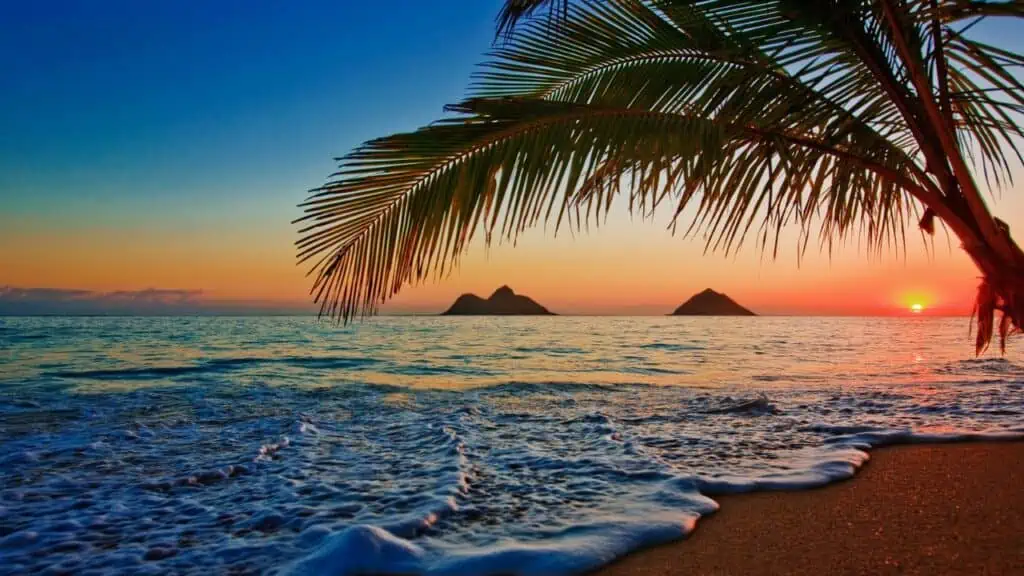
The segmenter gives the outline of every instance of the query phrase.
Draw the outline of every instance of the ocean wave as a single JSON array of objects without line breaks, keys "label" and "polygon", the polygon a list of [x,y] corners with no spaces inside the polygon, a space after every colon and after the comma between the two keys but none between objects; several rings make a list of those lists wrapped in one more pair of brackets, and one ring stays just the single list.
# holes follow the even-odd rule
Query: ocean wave
[{"label": "ocean wave", "polygon": [[[596,384],[591,382],[569,381],[547,381],[531,382],[508,381],[484,384],[476,387],[476,391],[493,394],[510,394],[519,395],[533,392],[547,394],[564,392],[595,391],[608,390],[612,386],[604,384]],[[633,387],[648,388],[653,386],[640,382],[631,384],[616,384],[615,388],[626,388]]]},{"label": "ocean wave", "polygon": [[779,410],[766,396],[762,395],[752,399],[737,400],[730,397],[723,398],[717,406],[706,409],[703,413],[710,414],[732,414],[759,415],[776,414]]},{"label": "ocean wave", "polygon": [[292,356],[288,357],[265,358],[257,357],[219,358],[205,361],[191,365],[142,367],[72,371],[56,371],[44,373],[44,376],[72,379],[117,380],[143,380],[195,375],[225,373],[265,365],[284,365],[314,370],[357,369],[376,364],[379,360],[371,358],[340,357],[326,358]]},{"label": "ocean wave", "polygon": [[[434,576],[543,575],[581,574],[600,567],[635,549],[672,541],[684,537],[692,531],[699,515],[692,512],[679,512],[649,518],[642,522],[612,522],[575,526],[540,542],[519,542],[485,546],[475,550],[449,554],[428,550],[374,526],[349,527],[327,539],[326,543],[285,570],[286,575],[303,576],[378,574],[428,574]],[[708,512],[718,508],[708,504]]]},{"label": "ocean wave", "polygon": [[658,350],[678,352],[705,350],[705,346],[696,343],[688,344],[655,342],[653,343],[642,344],[637,348],[649,350]]},{"label": "ocean wave", "polygon": [[391,374],[417,376],[447,375],[470,376],[493,376],[494,372],[486,369],[453,365],[441,365],[421,363],[422,364],[415,364],[401,363],[380,368],[379,371]]},{"label": "ocean wave", "polygon": [[606,369],[610,371],[629,374],[654,375],[679,375],[690,374],[693,372],[674,369],[670,369],[653,366],[629,366],[616,369]]},{"label": "ocean wave", "polygon": [[993,358],[974,358],[962,360],[940,366],[935,369],[936,372],[942,374],[968,374],[972,373],[993,374],[1004,374],[1015,375],[1024,377],[1024,365],[1017,364],[1005,358],[999,357]]},{"label": "ocean wave", "polygon": [[983,433],[956,433],[932,434],[903,431],[857,433],[838,439],[828,450],[805,454],[802,468],[751,476],[717,475],[663,480],[659,492],[683,496],[675,508],[633,519],[578,524],[549,535],[543,541],[517,541],[458,550],[419,545],[413,540],[396,536],[392,531],[374,525],[356,525],[325,536],[317,547],[282,571],[291,575],[416,573],[433,576],[564,575],[583,574],[605,565],[635,550],[686,537],[695,529],[701,517],[714,513],[720,506],[709,497],[758,491],[788,491],[815,488],[852,477],[869,459],[868,449],[898,443],[1022,440],[1024,432],[998,431]]},{"label": "ocean wave", "polygon": [[551,346],[521,347],[513,347],[512,350],[522,353],[531,354],[569,355],[580,354],[584,354],[584,349],[577,347]]}]

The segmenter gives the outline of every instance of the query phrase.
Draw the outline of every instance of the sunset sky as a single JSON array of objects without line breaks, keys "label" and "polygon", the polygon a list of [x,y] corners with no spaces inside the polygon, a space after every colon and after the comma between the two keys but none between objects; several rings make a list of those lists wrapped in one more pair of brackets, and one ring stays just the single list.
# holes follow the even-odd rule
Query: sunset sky
[{"label": "sunset sky", "polygon": [[[499,0],[378,0],[374,2],[246,0],[140,2],[136,0],[60,1],[8,2],[0,10],[0,278],[7,295],[82,294],[99,299],[169,297],[214,308],[307,310],[309,281],[294,259],[296,205],[334,170],[334,158],[371,137],[413,129],[439,117],[443,105],[460,99],[473,68],[491,44]],[[561,313],[667,313],[696,291],[712,286],[758,312],[776,314],[893,314],[920,302],[929,313],[969,313],[977,274],[954,242],[938,235],[931,255],[912,231],[906,257],[866,255],[852,243],[829,256],[811,249],[799,266],[792,241],[774,262],[750,244],[736,257],[702,254],[703,242],[669,235],[666,213],[652,222],[631,219],[624,205],[605,225],[581,237],[533,230],[516,246],[473,247],[456,273],[442,281],[408,288],[384,310],[392,312],[438,312],[464,291],[486,295],[504,283]],[[1024,171],[1016,170],[1017,185],[990,202],[1019,238],[1024,232]],[[987,41],[1024,52],[1024,39],[1006,23],[979,27]]]}]

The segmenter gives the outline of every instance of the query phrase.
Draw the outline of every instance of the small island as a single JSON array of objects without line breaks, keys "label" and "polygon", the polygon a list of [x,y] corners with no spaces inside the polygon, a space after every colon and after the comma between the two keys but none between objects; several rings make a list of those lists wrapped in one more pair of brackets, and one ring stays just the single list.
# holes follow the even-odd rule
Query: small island
[{"label": "small island", "polygon": [[556,315],[527,296],[515,294],[513,290],[506,285],[498,289],[486,300],[474,294],[462,294],[443,315]]},{"label": "small island", "polygon": [[675,310],[671,315],[676,316],[757,316],[753,312],[740,305],[723,293],[716,292],[709,288],[693,296]]}]

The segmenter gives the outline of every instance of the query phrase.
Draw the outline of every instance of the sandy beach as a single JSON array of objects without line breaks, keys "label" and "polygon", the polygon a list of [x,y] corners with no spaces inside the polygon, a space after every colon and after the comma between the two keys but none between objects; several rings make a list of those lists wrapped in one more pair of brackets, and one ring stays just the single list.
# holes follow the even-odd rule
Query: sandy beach
[{"label": "sandy beach", "polygon": [[722,510],[703,520],[688,540],[635,553],[597,573],[602,576],[733,575],[849,575],[924,574],[1001,575],[1024,574],[1024,442],[900,446],[873,450],[870,461],[853,479],[812,491],[758,493],[718,497]]}]

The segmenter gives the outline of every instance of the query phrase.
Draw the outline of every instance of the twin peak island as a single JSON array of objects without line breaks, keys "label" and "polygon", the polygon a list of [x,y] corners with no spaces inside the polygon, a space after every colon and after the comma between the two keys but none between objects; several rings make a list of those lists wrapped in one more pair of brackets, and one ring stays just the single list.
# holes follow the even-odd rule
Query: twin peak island
[{"label": "twin peak island", "polygon": [[[497,289],[489,298],[484,299],[474,294],[464,294],[458,297],[454,303],[441,315],[555,315],[546,308],[527,296],[517,294],[507,285]],[[716,292],[709,288],[693,296],[677,308],[671,315],[676,316],[755,316],[756,314],[740,305],[724,294]]]}]

